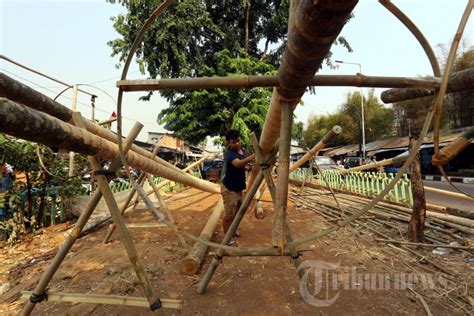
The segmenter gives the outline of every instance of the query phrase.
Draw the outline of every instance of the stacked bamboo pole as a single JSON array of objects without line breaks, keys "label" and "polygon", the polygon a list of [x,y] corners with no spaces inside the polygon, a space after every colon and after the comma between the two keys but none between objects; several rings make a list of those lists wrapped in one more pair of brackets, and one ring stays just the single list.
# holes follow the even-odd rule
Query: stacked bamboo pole
[{"label": "stacked bamboo pole", "polygon": [[[72,123],[72,111],[54,100],[20,82],[15,80],[0,72],[0,97],[3,97],[15,102],[20,103],[38,111],[46,113],[64,122]],[[91,121],[84,119],[86,130],[113,143],[117,143],[118,139],[117,135]],[[135,145],[132,145],[131,150],[143,156],[150,158],[167,167],[179,173],[183,173],[182,170],[146,150]]]},{"label": "stacked bamboo pole", "polygon": [[[0,131],[21,138],[42,143],[46,145],[53,146],[81,153],[85,155],[90,155],[109,160],[114,159],[119,152],[117,145],[103,138],[97,136],[84,129],[81,129],[41,112],[35,111],[25,106],[0,97],[0,120],[5,123],[0,126]],[[154,175],[161,176],[174,181],[212,193],[219,193],[220,190],[218,186],[207,181],[201,180],[194,177],[181,171],[177,172],[158,163],[154,160],[131,151],[125,155],[127,163],[133,167]]]},{"label": "stacked bamboo pole", "polygon": [[[462,217],[430,211],[426,212],[427,220],[427,227],[431,229],[447,232],[446,230],[437,228],[440,224],[444,226],[467,234],[474,235],[474,220]],[[375,217],[386,220],[395,220],[408,223],[410,219],[409,215],[413,212],[411,209],[402,206],[381,202],[370,211],[367,213]],[[340,192],[337,195],[338,199],[342,204],[344,210],[350,210],[352,212],[369,201],[369,199]],[[302,199],[311,200],[311,203],[322,204],[333,207],[335,209],[337,209],[335,202],[318,189],[319,186],[315,186],[311,184],[308,185],[316,188],[307,188],[306,190],[313,193],[311,197],[301,197]]]}]

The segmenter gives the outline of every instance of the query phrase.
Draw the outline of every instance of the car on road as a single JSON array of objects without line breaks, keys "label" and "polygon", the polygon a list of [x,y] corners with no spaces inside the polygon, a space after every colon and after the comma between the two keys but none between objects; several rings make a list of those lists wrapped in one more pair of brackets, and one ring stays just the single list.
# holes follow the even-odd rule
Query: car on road
[{"label": "car on road", "polygon": [[316,163],[321,171],[337,170],[339,168],[335,161],[331,158],[326,156],[315,156],[314,159],[312,167],[313,176],[314,175],[318,174],[318,170],[315,165]]},{"label": "car on road", "polygon": [[373,160],[369,158],[359,157],[348,157],[343,161],[344,168],[348,169],[368,164],[374,162]]}]

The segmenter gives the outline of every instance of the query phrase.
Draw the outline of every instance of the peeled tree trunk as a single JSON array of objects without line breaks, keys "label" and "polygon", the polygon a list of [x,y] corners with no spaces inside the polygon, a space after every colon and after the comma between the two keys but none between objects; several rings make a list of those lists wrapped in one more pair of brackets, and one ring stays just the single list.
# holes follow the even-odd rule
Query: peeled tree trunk
[{"label": "peeled tree trunk", "polygon": [[[423,185],[421,177],[420,154],[418,152],[416,156],[410,167],[411,169],[411,175],[410,179],[412,188],[413,202],[413,209],[411,217],[408,228],[408,235],[411,241],[416,242],[424,242],[424,231],[426,215],[426,205],[425,194]],[[416,141],[416,137],[410,137],[410,148],[412,148]]]}]

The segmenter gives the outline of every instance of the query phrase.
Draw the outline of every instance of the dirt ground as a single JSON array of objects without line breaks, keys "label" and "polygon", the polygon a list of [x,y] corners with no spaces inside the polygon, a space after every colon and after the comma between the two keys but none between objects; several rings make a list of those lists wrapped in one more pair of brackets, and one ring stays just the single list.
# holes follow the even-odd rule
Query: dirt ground
[{"label": "dirt ground", "polygon": [[[405,314],[426,315],[424,302],[435,315],[469,314],[473,312],[471,304],[459,304],[458,295],[472,299],[473,265],[467,261],[473,254],[457,250],[437,258],[457,274],[447,288],[439,290],[437,282],[434,289],[425,289],[419,281],[404,289],[375,289],[364,286],[364,279],[372,275],[392,276],[408,274],[428,275],[437,281],[439,276],[437,269],[410,254],[374,241],[376,236],[365,230],[349,226],[298,249],[305,250],[302,261],[313,266],[313,273],[305,274],[304,283],[300,282],[290,257],[226,257],[219,266],[205,293],[200,296],[195,289],[211,261],[208,256],[199,274],[191,277],[180,274],[180,260],[185,254],[172,230],[161,227],[130,229],[138,252],[152,282],[160,297],[183,300],[183,308],[179,310],[166,309],[166,314],[227,315],[260,315],[264,314],[285,315],[332,315],[351,314],[358,315]],[[144,297],[144,292],[134,276],[125,251],[115,233],[110,244],[104,245],[101,241],[107,229],[106,223],[77,241],[49,285],[49,291],[76,293],[120,295]],[[68,223],[44,229],[40,235],[25,237],[17,246],[1,249],[0,284],[9,282],[11,289],[0,297],[0,315],[17,314],[25,302],[19,299],[21,290],[33,290],[41,274],[46,268],[64,239],[63,233],[74,224]],[[186,189],[166,195],[178,225],[198,236],[219,197],[219,195],[201,192],[195,189]],[[33,315],[150,315],[147,308],[113,305],[75,303],[63,303],[47,301],[36,305]],[[267,217],[258,220],[251,214],[247,214],[240,227],[239,246],[269,246],[273,210],[269,195],[264,195],[262,204]],[[290,205],[288,217],[294,240],[332,224],[308,209]],[[142,207],[125,215],[126,223],[155,223],[156,221],[149,211]],[[322,262],[329,264],[318,278],[313,264]],[[349,279],[349,287],[344,286],[344,277],[355,271],[360,275]],[[328,270],[339,273],[335,279],[326,279]],[[220,228],[212,240],[220,241],[224,236]],[[426,249],[416,249],[430,257],[437,256]],[[301,288],[310,296],[303,300]],[[386,232],[395,238],[400,232]]]}]

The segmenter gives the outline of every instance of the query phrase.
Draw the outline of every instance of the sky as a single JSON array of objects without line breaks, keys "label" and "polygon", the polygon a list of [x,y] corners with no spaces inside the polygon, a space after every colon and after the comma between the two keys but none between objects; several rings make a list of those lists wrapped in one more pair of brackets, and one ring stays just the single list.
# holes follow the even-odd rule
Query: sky
[{"label": "sky", "polygon": [[[122,68],[116,68],[118,57],[111,57],[111,49],[106,42],[118,38],[110,18],[126,11],[121,5],[108,3],[104,0],[64,0],[60,1],[28,0],[0,0],[0,54],[69,84],[88,84],[81,89],[98,95],[96,102],[96,119],[105,120],[116,110],[115,101],[118,91],[115,85],[121,74]],[[376,0],[360,0],[354,11],[355,17],[344,28],[341,34],[346,37],[354,51],[350,54],[343,47],[333,47],[333,59],[361,64],[363,75],[415,77],[421,75],[432,75],[431,67],[420,45],[404,26]],[[407,14],[423,33],[437,54],[441,54],[436,45],[444,44],[449,48],[468,0],[395,0],[392,2]],[[155,94],[149,102],[137,101],[143,93],[127,93],[123,98],[123,129],[125,134],[137,120],[145,126],[137,139],[146,141],[148,132],[163,132],[163,128],[156,123],[157,113],[168,106],[167,101]],[[335,112],[346,99],[347,93],[360,89],[353,87],[318,87],[315,96],[307,93],[303,97],[303,104],[295,108],[296,120],[305,123],[313,115],[321,115]],[[65,87],[0,59],[0,71],[53,98]],[[323,68],[318,74],[355,74],[360,71],[358,65],[340,64],[338,69]],[[91,117],[90,96],[79,92],[77,109],[86,117]],[[474,18],[470,18],[463,37],[465,45],[473,46]],[[134,62],[128,73],[127,79],[145,79]],[[71,107],[71,90],[62,94],[58,100],[61,104]],[[381,89],[376,89],[376,96],[380,95]],[[365,87],[362,93],[367,94]]]}]

